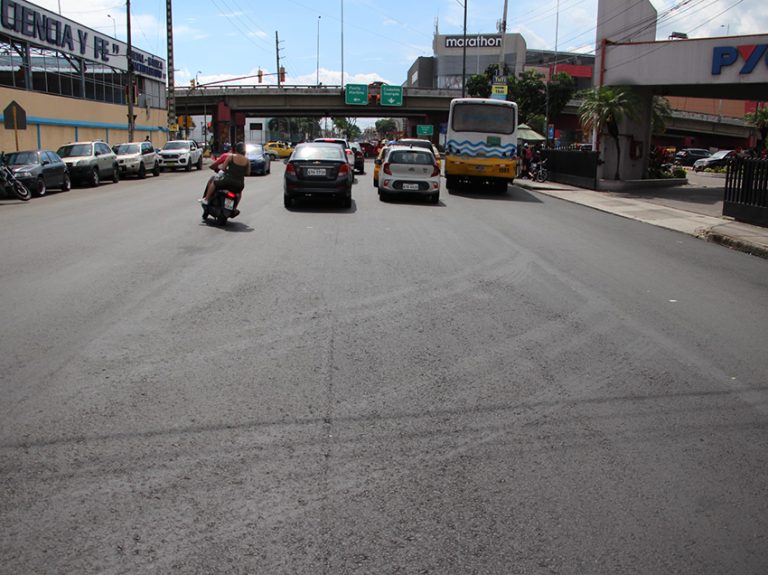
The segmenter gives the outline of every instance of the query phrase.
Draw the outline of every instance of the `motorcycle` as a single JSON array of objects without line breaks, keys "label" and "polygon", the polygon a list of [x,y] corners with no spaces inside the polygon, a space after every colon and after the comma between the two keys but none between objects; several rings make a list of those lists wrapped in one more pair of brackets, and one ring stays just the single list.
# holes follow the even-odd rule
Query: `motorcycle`
[{"label": "motorcycle", "polygon": [[[221,226],[226,225],[228,219],[238,215],[237,205],[241,195],[225,189],[217,189],[213,197],[208,204],[202,204],[203,213],[201,218],[206,222],[209,216],[216,220],[217,224]],[[205,188],[203,195],[205,198]]]},{"label": "motorcycle", "polygon": [[0,188],[9,197],[13,195],[19,199],[25,201],[31,200],[32,192],[28,188],[17,179],[12,171],[7,165],[5,161],[5,155],[3,151],[0,155]]},{"label": "motorcycle", "polygon": [[529,178],[534,181],[541,182],[545,182],[548,178],[548,172],[546,166],[547,159],[544,159],[538,162],[532,162],[530,168],[529,174]]}]

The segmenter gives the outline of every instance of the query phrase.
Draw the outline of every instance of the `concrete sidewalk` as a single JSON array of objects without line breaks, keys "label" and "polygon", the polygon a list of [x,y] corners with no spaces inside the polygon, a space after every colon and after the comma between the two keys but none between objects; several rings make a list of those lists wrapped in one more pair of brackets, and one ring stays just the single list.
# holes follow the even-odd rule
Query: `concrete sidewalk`
[{"label": "concrete sidewalk", "polygon": [[722,214],[722,190],[713,189],[709,190],[685,186],[672,189],[636,190],[621,192],[596,191],[552,182],[535,182],[525,179],[516,179],[514,185],[533,191],[635,220],[681,232],[768,259],[768,228],[746,224],[718,214]]}]

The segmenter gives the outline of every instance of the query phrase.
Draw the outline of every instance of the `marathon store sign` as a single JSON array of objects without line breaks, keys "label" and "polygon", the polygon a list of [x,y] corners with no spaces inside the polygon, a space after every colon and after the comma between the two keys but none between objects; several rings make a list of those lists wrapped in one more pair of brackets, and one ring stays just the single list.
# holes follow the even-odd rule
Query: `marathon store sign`
[{"label": "marathon store sign", "polygon": [[[78,57],[104,63],[121,70],[127,70],[127,45],[112,39],[39,7],[20,0],[0,0],[0,31],[19,40],[33,42]],[[165,65],[164,61],[149,54],[133,49],[134,70],[139,74],[165,80]]]},{"label": "marathon store sign", "polygon": [[459,36],[445,36],[445,48],[500,48],[502,44],[502,39],[500,35],[486,35],[466,36],[461,35]]}]

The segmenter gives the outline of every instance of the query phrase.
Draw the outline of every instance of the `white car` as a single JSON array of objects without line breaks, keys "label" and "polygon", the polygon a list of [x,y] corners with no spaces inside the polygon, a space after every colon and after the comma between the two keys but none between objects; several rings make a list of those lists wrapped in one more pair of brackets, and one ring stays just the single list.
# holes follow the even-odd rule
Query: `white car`
[{"label": "white car", "polygon": [[202,171],[203,163],[202,150],[194,140],[173,140],[167,142],[159,152],[160,169],[172,169],[183,168],[187,171],[191,170],[193,166]]},{"label": "white car", "polygon": [[147,172],[151,172],[154,176],[158,176],[160,172],[159,158],[151,142],[146,141],[140,142],[124,143],[114,147],[121,176],[130,175],[135,175],[142,179],[146,176]]},{"label": "white car", "polygon": [[432,150],[420,147],[395,145],[388,148],[382,160],[378,181],[379,196],[382,201],[395,194],[415,194],[425,196],[433,203],[437,204],[439,200],[440,186],[440,170]]}]

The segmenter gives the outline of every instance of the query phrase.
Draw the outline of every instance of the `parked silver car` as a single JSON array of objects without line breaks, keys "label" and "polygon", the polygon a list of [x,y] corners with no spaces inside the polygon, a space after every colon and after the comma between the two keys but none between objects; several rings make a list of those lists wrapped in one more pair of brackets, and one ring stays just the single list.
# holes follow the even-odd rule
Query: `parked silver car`
[{"label": "parked silver car", "polygon": [[159,157],[151,142],[145,141],[143,142],[136,142],[119,144],[116,148],[117,160],[121,176],[130,175],[135,175],[139,178],[145,179],[147,172],[151,172],[154,176],[158,176],[160,172]]},{"label": "parked silver car", "polygon": [[56,153],[63,159],[67,166],[71,180],[85,183],[93,187],[98,187],[103,178],[110,178],[115,183],[119,182],[119,170],[115,154],[109,146],[102,141],[88,141],[84,142],[74,142],[61,146]]}]

